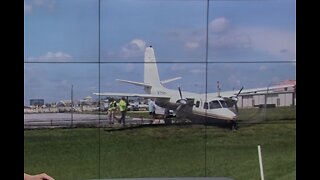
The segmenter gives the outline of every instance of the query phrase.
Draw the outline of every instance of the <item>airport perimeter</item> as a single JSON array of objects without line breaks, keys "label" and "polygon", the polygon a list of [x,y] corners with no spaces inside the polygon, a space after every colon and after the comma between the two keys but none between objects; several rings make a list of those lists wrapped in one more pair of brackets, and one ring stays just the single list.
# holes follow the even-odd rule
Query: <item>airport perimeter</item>
[{"label": "airport perimeter", "polygon": [[[33,113],[31,114],[24,114],[24,128],[27,129],[52,128],[63,127],[67,128],[68,127],[103,127],[108,126],[109,121],[106,114],[99,115],[93,114],[63,113]],[[126,124],[131,125],[137,125],[150,124],[152,123],[150,118],[133,118],[126,116]],[[153,123],[160,124],[164,124],[163,120],[157,120]],[[119,124],[115,124],[116,127]]]}]

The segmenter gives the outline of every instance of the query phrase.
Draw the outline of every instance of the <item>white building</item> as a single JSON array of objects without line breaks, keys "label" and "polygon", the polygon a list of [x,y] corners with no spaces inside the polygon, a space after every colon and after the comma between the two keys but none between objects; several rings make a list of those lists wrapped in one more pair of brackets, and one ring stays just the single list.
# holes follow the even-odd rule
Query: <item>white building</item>
[{"label": "white building", "polygon": [[[295,106],[296,104],[296,92],[295,88],[291,87],[293,88],[284,88],[278,89],[268,92],[260,92],[244,94],[239,95],[237,104],[239,108],[259,107],[265,105],[273,107],[288,106]],[[286,80],[288,81],[284,81],[278,85],[296,85],[296,81],[294,80]]]}]

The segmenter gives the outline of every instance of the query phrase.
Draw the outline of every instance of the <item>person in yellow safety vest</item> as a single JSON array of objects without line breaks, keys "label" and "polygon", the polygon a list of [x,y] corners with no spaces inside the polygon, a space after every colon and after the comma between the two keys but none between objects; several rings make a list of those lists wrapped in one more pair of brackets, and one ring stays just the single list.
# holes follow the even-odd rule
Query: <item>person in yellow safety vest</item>
[{"label": "person in yellow safety vest", "polygon": [[109,124],[114,124],[114,119],[116,119],[115,115],[116,111],[116,106],[117,108],[116,101],[112,98],[111,97],[109,101],[108,114],[109,120]]},{"label": "person in yellow safety vest", "polygon": [[122,97],[119,103],[119,109],[121,113],[121,118],[119,122],[121,124],[122,122],[124,126],[125,124],[125,119],[127,107],[127,104],[125,100],[125,97]]}]

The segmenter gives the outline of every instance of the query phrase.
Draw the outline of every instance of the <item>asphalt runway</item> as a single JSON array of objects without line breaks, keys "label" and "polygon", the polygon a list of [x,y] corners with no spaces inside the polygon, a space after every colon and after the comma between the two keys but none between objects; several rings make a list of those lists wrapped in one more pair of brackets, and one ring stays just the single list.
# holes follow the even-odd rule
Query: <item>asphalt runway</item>
[{"label": "asphalt runway", "polygon": [[[104,127],[108,125],[107,116],[107,115],[82,114],[60,113],[34,113],[32,114],[24,114],[24,127],[25,129],[36,128],[47,128],[68,127],[85,126],[100,127]],[[130,125],[135,124],[133,125],[146,124],[151,124],[151,119],[146,119],[126,117],[126,124]]]}]

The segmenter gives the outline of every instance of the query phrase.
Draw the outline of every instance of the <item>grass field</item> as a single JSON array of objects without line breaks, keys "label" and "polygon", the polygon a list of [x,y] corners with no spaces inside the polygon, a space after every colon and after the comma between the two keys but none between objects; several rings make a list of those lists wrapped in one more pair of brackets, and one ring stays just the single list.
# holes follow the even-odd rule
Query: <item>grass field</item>
[{"label": "grass field", "polygon": [[25,172],[33,174],[45,171],[56,179],[61,180],[110,178],[164,177],[196,177],[200,176],[215,177],[229,177],[239,180],[253,180],[260,179],[257,145],[261,145],[262,151],[265,179],[291,180],[296,178],[296,122],[295,117],[290,119],[282,117],[291,115],[296,110],[280,109],[268,110],[269,119],[265,122],[276,122],[274,123],[260,123],[243,126],[236,132],[212,126],[192,125],[179,125],[137,128],[118,131],[106,131],[102,128],[47,129],[37,130],[25,130],[24,135],[24,162]]}]

